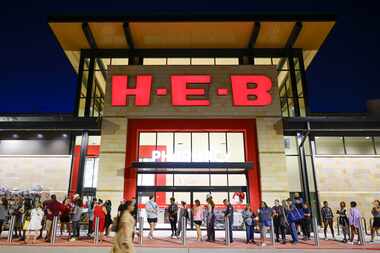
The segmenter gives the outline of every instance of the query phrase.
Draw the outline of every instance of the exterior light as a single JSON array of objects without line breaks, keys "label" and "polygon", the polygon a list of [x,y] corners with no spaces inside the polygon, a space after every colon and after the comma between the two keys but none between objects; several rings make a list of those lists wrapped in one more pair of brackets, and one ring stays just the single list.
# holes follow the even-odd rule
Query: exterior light
[{"label": "exterior light", "polygon": [[17,134],[13,134],[12,137],[15,138],[19,138],[19,135]]},{"label": "exterior light", "polygon": [[37,134],[37,138],[41,139],[42,137],[43,139],[43,135],[41,134]]},{"label": "exterior light", "polygon": [[372,137],[367,136],[367,137],[364,138],[368,140]]},{"label": "exterior light", "polygon": [[69,136],[65,133],[63,134],[62,135],[63,138],[67,138]]}]

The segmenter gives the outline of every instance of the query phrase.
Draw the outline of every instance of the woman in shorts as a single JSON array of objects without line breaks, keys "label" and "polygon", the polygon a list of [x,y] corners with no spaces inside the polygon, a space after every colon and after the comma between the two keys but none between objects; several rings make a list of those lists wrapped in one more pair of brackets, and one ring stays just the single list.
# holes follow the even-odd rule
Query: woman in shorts
[{"label": "woman in shorts", "polygon": [[150,227],[150,231],[148,237],[149,239],[153,239],[153,234],[158,220],[158,216],[159,208],[157,204],[154,200],[154,195],[150,196],[149,200],[145,205],[145,209],[147,217],[147,221],[148,221]]},{"label": "woman in shorts", "polygon": [[373,208],[371,212],[373,216],[373,222],[371,232],[371,242],[373,242],[375,237],[376,231],[377,233],[380,228],[380,202],[379,200],[375,200],[373,203]]},{"label": "woman in shorts", "polygon": [[193,221],[195,225],[196,229],[196,240],[197,240],[201,241],[202,239],[201,227],[203,220],[203,209],[200,204],[200,202],[199,200],[195,200],[195,204],[192,211],[193,215]]}]

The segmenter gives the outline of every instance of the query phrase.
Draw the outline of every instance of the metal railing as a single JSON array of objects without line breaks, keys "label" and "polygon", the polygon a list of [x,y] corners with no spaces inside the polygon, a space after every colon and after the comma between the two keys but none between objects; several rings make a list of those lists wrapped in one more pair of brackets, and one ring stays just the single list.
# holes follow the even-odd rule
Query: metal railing
[{"label": "metal railing", "polygon": [[275,236],[274,225],[273,216],[271,219],[270,234],[270,236],[273,247],[276,247],[276,241]]},{"label": "metal railing", "polygon": [[181,222],[180,220],[182,227],[182,235],[181,239],[182,241],[182,245],[186,245],[187,241],[186,237],[187,235],[186,236],[187,232],[187,218],[183,216],[181,219]]},{"label": "metal railing", "polygon": [[317,224],[317,219],[315,217],[312,219],[312,223],[314,235],[314,242],[315,246],[319,248],[320,246],[319,229],[318,222]]},{"label": "metal railing", "polygon": [[58,216],[54,216],[52,221],[52,225],[51,225],[52,227],[50,229],[51,232],[50,237],[50,242],[53,246],[54,245],[56,240],[56,236],[58,225]]},{"label": "metal railing", "polygon": [[95,220],[94,238],[94,243],[96,246],[99,242],[99,221],[100,223],[99,217],[96,217]]},{"label": "metal railing", "polygon": [[366,243],[365,236],[366,238],[366,226],[365,221],[366,221],[364,217],[361,217],[359,220],[359,232],[358,230],[359,237],[359,241],[362,246],[364,246]]},{"label": "metal railing", "polygon": [[230,241],[230,223],[229,218],[227,215],[225,218],[225,245],[228,247],[230,247],[231,242]]},{"label": "metal railing", "polygon": [[9,220],[8,238],[7,238],[9,243],[11,243],[13,239],[13,235],[15,223],[16,216],[14,215],[12,215],[10,221]]},{"label": "metal railing", "polygon": [[141,216],[138,217],[139,231],[139,244],[142,245],[143,243],[143,239],[144,223],[144,218]]}]

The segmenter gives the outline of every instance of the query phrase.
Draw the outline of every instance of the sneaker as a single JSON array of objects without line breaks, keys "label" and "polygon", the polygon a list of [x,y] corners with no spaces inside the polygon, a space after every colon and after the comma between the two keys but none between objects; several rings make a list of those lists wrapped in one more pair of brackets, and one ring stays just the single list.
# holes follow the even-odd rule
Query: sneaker
[{"label": "sneaker", "polygon": [[326,237],[325,236],[324,240],[328,241],[328,238]]},{"label": "sneaker", "polygon": [[262,243],[261,246],[264,247],[266,246],[266,243]]},{"label": "sneaker", "polygon": [[350,241],[349,240],[348,244],[353,245],[354,243]]},{"label": "sneaker", "polygon": [[70,241],[73,242],[71,241],[76,241],[76,238],[70,238],[69,242]]}]

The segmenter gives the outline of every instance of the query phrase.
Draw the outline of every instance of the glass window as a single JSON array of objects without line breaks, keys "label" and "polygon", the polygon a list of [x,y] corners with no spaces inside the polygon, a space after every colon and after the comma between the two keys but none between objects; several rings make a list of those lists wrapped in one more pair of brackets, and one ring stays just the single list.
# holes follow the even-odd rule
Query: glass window
[{"label": "glass window", "polygon": [[170,65],[190,65],[190,58],[167,58],[167,64]]},{"label": "glass window", "polygon": [[153,151],[155,150],[156,146],[156,133],[150,132],[143,132],[145,133],[140,133],[139,138],[139,161],[144,161],[149,162],[147,161],[152,161],[153,157]]},{"label": "glass window", "polygon": [[208,154],[209,152],[208,133],[192,133],[192,162],[208,162],[209,158]]},{"label": "glass window", "polygon": [[320,155],[340,155],[344,154],[343,139],[342,137],[315,137],[316,149],[316,153]]},{"label": "glass window", "polygon": [[181,162],[190,162],[191,160],[191,137],[190,133],[186,133],[178,132],[174,134],[174,161]]},{"label": "glass window", "polygon": [[191,58],[191,64],[194,65],[215,65],[215,59],[213,58]]},{"label": "glass window", "polygon": [[362,155],[370,155],[374,154],[374,148],[373,144],[372,137],[366,137],[360,136],[362,137],[343,137],[345,138],[345,142],[347,154]]},{"label": "glass window", "polygon": [[380,154],[380,137],[374,137],[375,141],[376,152],[379,156]]},{"label": "glass window", "polygon": [[96,188],[97,184],[98,175],[99,165],[99,158],[86,158],[85,166],[84,171],[84,177],[83,186],[87,188]]},{"label": "glass window", "polygon": [[137,181],[137,185],[140,186],[155,186],[155,174],[138,174]]},{"label": "glass window", "polygon": [[215,58],[215,64],[218,65],[238,65],[239,63],[239,59],[237,58]]},{"label": "glass window", "polygon": [[296,155],[298,154],[297,147],[296,136],[284,136],[284,140],[285,154],[290,155]]},{"label": "glass window", "polygon": [[211,174],[211,186],[227,186],[227,174]]},{"label": "glass window", "polygon": [[272,65],[272,61],[271,58],[254,58],[254,61],[255,65]]},{"label": "glass window", "polygon": [[228,180],[229,186],[245,186],[247,185],[246,178],[245,174],[231,174],[228,176]]},{"label": "glass window", "polygon": [[161,132],[157,133],[157,142],[156,153],[158,157],[159,155],[159,161],[163,161],[161,162],[167,161],[169,162],[173,160],[173,133],[169,132]]},{"label": "glass window", "polygon": [[289,191],[292,192],[297,192],[301,191],[300,177],[300,173],[299,166],[298,156],[286,156],[286,163],[288,175]]},{"label": "glass window", "polygon": [[209,180],[209,175],[207,174],[195,174],[197,175],[191,174],[177,174],[175,175],[174,176],[174,186],[209,186],[210,184]]},{"label": "glass window", "polygon": [[218,133],[212,132],[214,133],[210,133],[210,161],[215,162],[222,162],[228,160],[227,158],[226,147],[227,149],[226,140],[226,133],[224,132]]},{"label": "glass window", "polygon": [[128,65],[129,59],[127,58],[112,58],[110,63],[112,64],[110,65]]},{"label": "glass window", "polygon": [[227,134],[227,152],[228,152],[226,161],[231,162],[245,162],[245,152],[244,137],[243,133],[239,132],[233,133],[234,132],[230,132],[228,133]]},{"label": "glass window", "polygon": [[143,65],[166,65],[167,63],[167,59],[165,58],[144,58],[143,61]]}]

